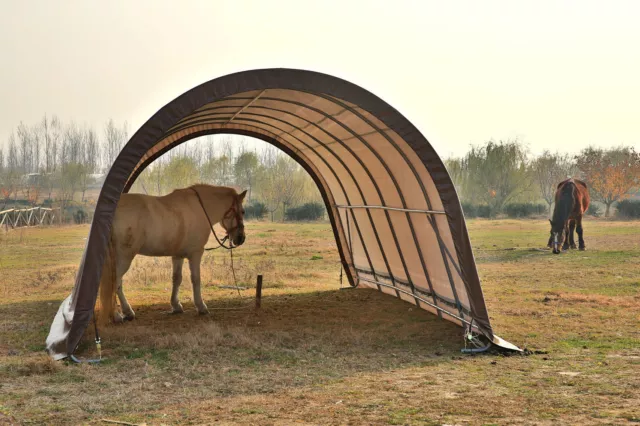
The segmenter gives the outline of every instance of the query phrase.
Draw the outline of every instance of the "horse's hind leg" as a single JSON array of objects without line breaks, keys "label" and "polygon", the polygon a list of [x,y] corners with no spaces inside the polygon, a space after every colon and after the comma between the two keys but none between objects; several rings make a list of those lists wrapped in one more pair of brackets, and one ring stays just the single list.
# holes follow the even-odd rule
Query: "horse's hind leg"
[{"label": "horse's hind leg", "polygon": [[177,257],[173,257],[172,260],[173,265],[172,284],[171,304],[172,308],[172,313],[183,313],[184,311],[182,306],[178,298],[179,288],[181,284],[182,280],[182,271],[184,259]]},{"label": "horse's hind leg", "polygon": [[570,221],[569,230],[569,237],[570,247],[571,249],[575,249],[577,248],[575,242],[575,236],[574,232],[576,227],[576,223],[575,219]]},{"label": "horse's hind leg", "polygon": [[583,237],[582,217],[578,218],[576,222],[577,222],[576,230],[579,238],[579,250],[584,250],[586,249],[585,244]]},{"label": "horse's hind leg", "polygon": [[208,309],[206,305],[203,301],[201,295],[201,290],[200,267],[201,259],[204,251],[200,251],[196,253],[193,253],[189,258],[189,263],[191,275],[191,279],[193,288],[193,293],[194,303],[197,309],[199,314],[207,314],[209,313]]},{"label": "horse's hind leg", "polygon": [[128,301],[125,296],[123,289],[123,276],[128,270],[130,266],[133,259],[126,259],[118,260],[116,267],[116,276],[117,294],[120,301],[122,311],[124,315],[124,318],[115,318],[116,321],[124,319],[125,320],[131,320],[135,319],[135,314]]}]

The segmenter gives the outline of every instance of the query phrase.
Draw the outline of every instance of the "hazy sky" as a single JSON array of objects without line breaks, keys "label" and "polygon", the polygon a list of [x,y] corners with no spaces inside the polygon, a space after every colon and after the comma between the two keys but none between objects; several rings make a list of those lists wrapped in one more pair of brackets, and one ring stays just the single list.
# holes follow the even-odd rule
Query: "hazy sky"
[{"label": "hazy sky", "polygon": [[344,78],[369,90],[393,105],[419,128],[442,156],[463,154],[470,146],[487,140],[521,137],[535,154],[545,149],[575,152],[589,144],[605,147],[622,144],[640,146],[640,2],[604,1],[431,1],[264,1],[26,1],[0,0],[0,141],[3,145],[20,121],[31,124],[46,114],[99,127],[110,117],[119,122],[128,120],[131,132],[136,130],[155,112],[178,95],[207,80],[236,71],[269,67],[288,67],[315,70]]}]

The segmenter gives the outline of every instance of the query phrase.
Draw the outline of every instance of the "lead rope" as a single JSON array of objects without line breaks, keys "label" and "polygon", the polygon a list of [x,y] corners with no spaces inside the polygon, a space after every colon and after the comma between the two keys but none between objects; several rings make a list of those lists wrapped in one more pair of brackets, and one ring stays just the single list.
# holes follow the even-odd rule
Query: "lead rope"
[{"label": "lead rope", "polygon": [[[235,287],[237,291],[240,298],[242,298],[239,287],[237,281],[234,264],[233,257],[233,246],[230,240],[228,234],[221,240],[217,236],[212,223],[206,210],[199,194],[196,189],[192,187],[192,189],[196,195],[198,200],[210,226],[210,228],[215,238],[219,245],[218,247],[209,248],[205,248],[205,252],[206,251],[214,250],[222,247],[230,251],[230,262]],[[229,247],[225,246],[224,242],[229,239]]]},{"label": "lead rope", "polygon": [[232,250],[234,248],[229,240],[229,247],[225,246],[224,242],[230,238],[227,234],[221,241],[218,237],[208,214],[206,210],[199,194],[195,188],[191,187],[190,189],[192,189],[196,195],[198,200],[210,226],[210,228],[215,238],[219,245],[218,247],[210,248],[205,248],[205,252],[206,251],[214,250],[222,247],[228,250]]}]

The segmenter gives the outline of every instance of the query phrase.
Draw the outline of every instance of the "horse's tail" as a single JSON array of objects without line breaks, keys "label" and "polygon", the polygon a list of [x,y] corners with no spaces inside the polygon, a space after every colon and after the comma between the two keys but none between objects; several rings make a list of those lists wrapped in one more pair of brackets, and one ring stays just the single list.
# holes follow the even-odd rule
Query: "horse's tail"
[{"label": "horse's tail", "polygon": [[100,285],[100,300],[101,306],[99,318],[101,323],[104,324],[108,323],[112,318],[116,304],[115,298],[117,289],[116,286],[116,258],[115,247],[111,238],[110,238],[102,270]]}]

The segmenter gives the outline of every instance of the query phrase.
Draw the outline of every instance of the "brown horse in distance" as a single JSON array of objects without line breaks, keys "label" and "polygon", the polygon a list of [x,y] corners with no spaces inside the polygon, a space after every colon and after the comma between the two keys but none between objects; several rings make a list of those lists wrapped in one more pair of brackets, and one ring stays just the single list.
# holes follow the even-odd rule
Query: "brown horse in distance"
[{"label": "brown horse in distance", "polygon": [[562,250],[575,249],[574,230],[577,231],[579,239],[579,250],[586,250],[583,235],[582,218],[589,206],[590,202],[590,196],[586,183],[577,179],[568,179],[558,184],[555,196],[555,204],[552,219],[550,219],[551,227],[551,235],[548,242],[548,247],[552,247],[554,255],[560,253],[559,247],[562,243]]}]

